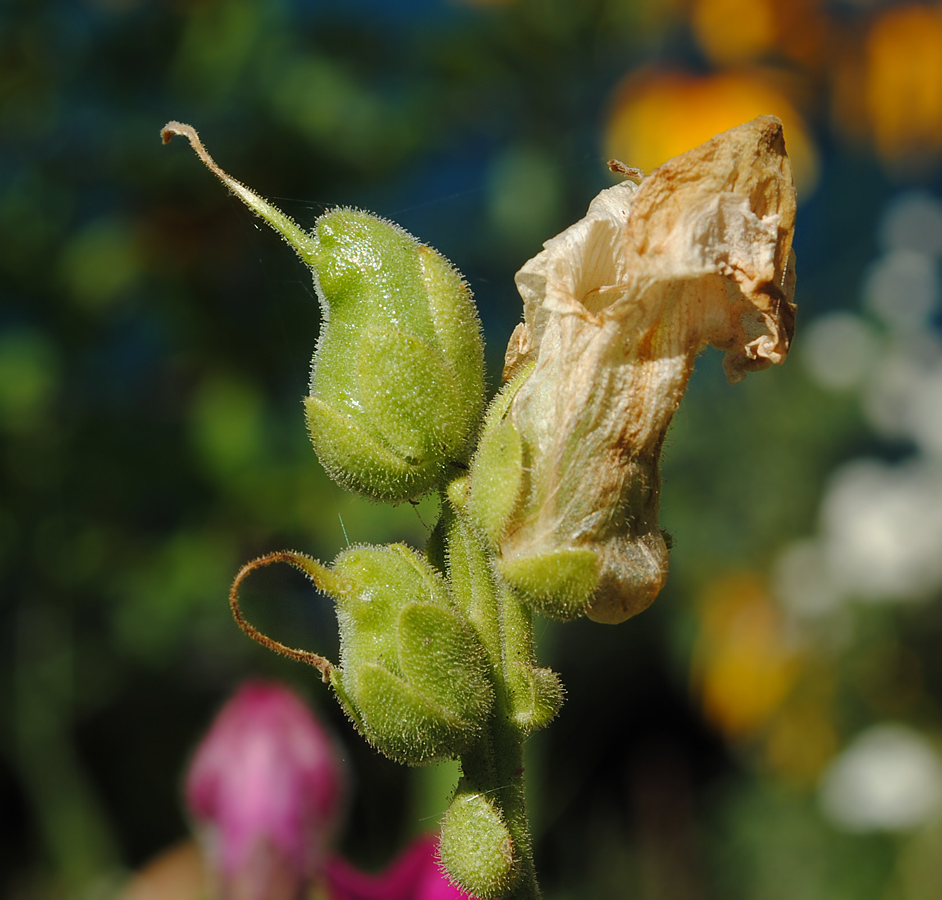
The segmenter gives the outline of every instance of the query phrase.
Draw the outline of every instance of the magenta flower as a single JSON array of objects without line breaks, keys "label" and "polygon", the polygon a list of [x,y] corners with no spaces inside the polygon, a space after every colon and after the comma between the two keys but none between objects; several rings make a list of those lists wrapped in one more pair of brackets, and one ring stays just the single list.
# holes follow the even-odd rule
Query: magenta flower
[{"label": "magenta flower", "polygon": [[419,837],[381,875],[364,874],[333,853],[333,840],[345,800],[347,778],[332,740],[304,702],[292,691],[277,684],[250,682],[240,688],[219,713],[194,756],[186,781],[186,804],[203,833],[206,858],[218,881],[219,895],[226,900],[298,900],[314,884],[323,889],[326,900],[473,900],[450,882],[438,863],[436,836]]},{"label": "magenta flower", "polygon": [[439,865],[437,854],[437,836],[427,835],[416,840],[380,875],[373,876],[362,873],[338,857],[329,862],[326,873],[329,900],[473,900],[450,881]]},{"label": "magenta flower", "polygon": [[186,782],[186,803],[207,841],[207,855],[219,878],[222,897],[244,900],[293,900],[322,874],[345,799],[346,777],[332,741],[303,701],[288,688],[274,684],[251,682],[243,686],[223,708],[194,756]]}]

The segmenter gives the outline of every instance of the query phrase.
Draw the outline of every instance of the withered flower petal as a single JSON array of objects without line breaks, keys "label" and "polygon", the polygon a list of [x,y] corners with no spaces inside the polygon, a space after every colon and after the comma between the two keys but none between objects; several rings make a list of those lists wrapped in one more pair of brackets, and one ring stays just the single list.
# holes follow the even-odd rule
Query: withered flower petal
[{"label": "withered flower petal", "polygon": [[514,398],[509,414],[523,441],[525,478],[519,505],[499,544],[502,568],[571,550],[591,550],[599,564],[586,611],[596,621],[618,623],[647,607],[665,584],[668,551],[657,522],[660,484],[658,460],[668,425],[684,393],[697,353],[708,344],[725,351],[724,366],[730,383],[785,359],[794,330],[794,259],[791,248],[797,201],[780,121],[767,115],[719,135],[666,164],[636,185],[631,179],[598,194],[584,218],[544,244],[544,250],[522,267],[515,279],[524,303],[524,323],[516,329],[507,352],[505,378],[513,377],[528,362],[536,363]]}]

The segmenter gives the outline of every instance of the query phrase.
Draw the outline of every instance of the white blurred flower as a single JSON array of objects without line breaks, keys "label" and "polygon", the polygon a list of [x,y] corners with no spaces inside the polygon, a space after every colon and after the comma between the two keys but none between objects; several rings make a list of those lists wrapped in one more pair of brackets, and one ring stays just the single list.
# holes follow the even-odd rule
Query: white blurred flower
[{"label": "white blurred flower", "polygon": [[913,385],[909,400],[909,430],[912,437],[920,448],[926,455],[942,459],[942,360],[940,360],[923,374]]},{"label": "white blurred flower", "polygon": [[939,282],[936,261],[925,253],[902,249],[892,251],[881,258],[870,268],[865,281],[863,292],[863,305],[895,331],[912,332],[924,327],[937,306],[939,294]]},{"label": "white blurred flower", "polygon": [[878,354],[878,340],[873,328],[861,316],[847,312],[839,312],[818,317],[804,330],[800,345],[804,363],[811,377],[820,385],[831,390],[846,390],[858,387],[869,373]]},{"label": "white blurred flower", "polygon": [[930,256],[942,257],[942,203],[927,193],[920,191],[912,191],[900,195],[888,208],[881,223],[881,243],[889,250],[910,250]]},{"label": "white blurred flower", "polygon": [[922,825],[937,815],[942,807],[942,762],[927,741],[915,730],[899,724],[881,724],[865,731],[841,754],[825,773],[819,788],[819,800],[824,814],[836,827],[857,832],[876,830],[900,831]]},{"label": "white blurred flower", "polygon": [[828,575],[842,592],[862,599],[889,600],[919,599],[942,587],[942,469],[926,461],[916,460],[900,465],[890,465],[876,460],[858,460],[841,467],[832,475],[822,506],[822,536]]},{"label": "white blurred flower", "polygon": [[922,382],[934,380],[938,371],[942,371],[942,345],[932,334],[924,333],[893,342],[876,365],[872,376],[866,383],[862,398],[864,412],[871,426],[882,436],[898,439],[917,440],[927,427],[926,418],[934,421],[942,415],[942,408],[925,409],[918,400]]},{"label": "white blurred flower", "polygon": [[822,543],[814,539],[808,539],[788,545],[778,558],[772,572],[773,591],[777,599],[792,613],[800,619],[815,619],[827,616],[839,610],[843,604],[843,597],[839,589],[831,580]]}]

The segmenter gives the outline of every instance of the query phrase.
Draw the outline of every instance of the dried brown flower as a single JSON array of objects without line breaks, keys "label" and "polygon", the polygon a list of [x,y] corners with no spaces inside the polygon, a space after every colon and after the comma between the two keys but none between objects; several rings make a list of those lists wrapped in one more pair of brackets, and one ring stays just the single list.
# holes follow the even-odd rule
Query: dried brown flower
[{"label": "dried brown flower", "polygon": [[[513,584],[517,572],[526,571],[522,591],[547,597],[567,587],[554,583],[554,561],[574,551],[592,551],[594,570],[577,578],[570,590],[586,593],[584,609],[596,621],[618,623],[647,607],[665,584],[668,552],[658,522],[660,483],[658,461],[666,430],[686,388],[696,354],[708,344],[725,351],[724,366],[730,383],[785,359],[794,330],[794,258],[791,248],[797,200],[780,121],[767,115],[719,135],[662,166],[638,184],[630,179],[598,194],[584,218],[553,239],[517,273],[516,282],[524,303],[524,321],[513,334],[506,356],[505,379],[512,378],[527,362],[536,364],[515,395],[508,415],[522,438],[524,471],[519,502],[499,542],[501,570]],[[545,585],[533,574],[545,568]]]}]

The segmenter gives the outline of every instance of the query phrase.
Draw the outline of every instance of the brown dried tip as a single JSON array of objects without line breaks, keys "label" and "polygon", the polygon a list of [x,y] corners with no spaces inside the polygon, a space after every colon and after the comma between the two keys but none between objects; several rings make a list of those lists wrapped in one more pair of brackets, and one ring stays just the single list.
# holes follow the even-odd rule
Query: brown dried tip
[{"label": "brown dried tip", "polygon": [[618,160],[610,159],[607,164],[610,171],[614,174],[620,175],[624,178],[632,181],[637,184],[640,184],[642,180],[646,177],[645,172],[640,168],[629,166]]},{"label": "brown dried tip", "polygon": [[167,123],[161,130],[162,144],[168,144],[175,135],[185,137],[202,162],[231,190],[253,208],[260,198],[252,191],[243,185],[219,167],[205,148],[196,130],[190,125],[173,120]]},{"label": "brown dried tip", "polygon": [[161,129],[161,137],[163,144],[169,143],[176,134],[185,137],[202,162],[240,199],[254,212],[270,224],[296,251],[308,265],[312,265],[312,238],[292,219],[252,190],[231,176],[218,166],[205,148],[196,130],[191,125],[172,120]]},{"label": "brown dried tip", "polygon": [[169,121],[161,131],[162,144],[168,144],[175,135],[186,137],[194,150],[207,167],[225,183],[229,186],[241,184],[233,179],[218,166],[203,145],[196,130],[191,126],[175,121]]}]

